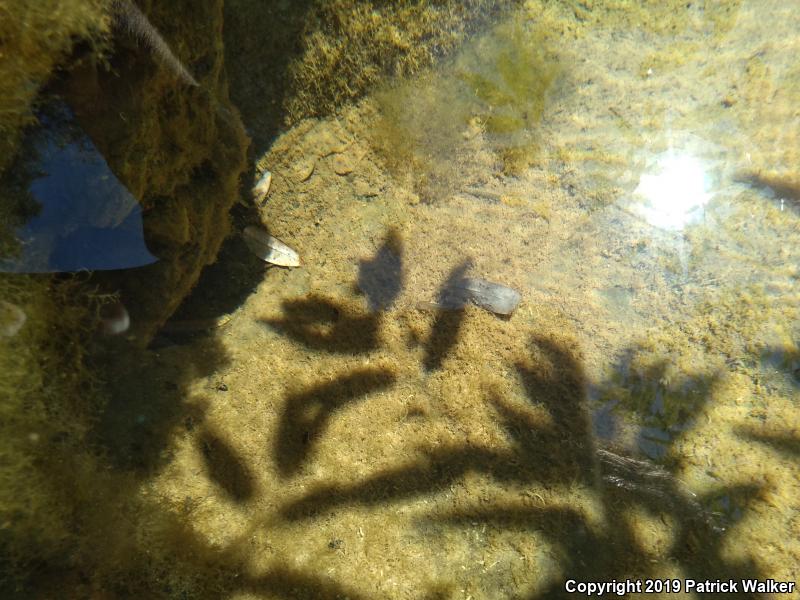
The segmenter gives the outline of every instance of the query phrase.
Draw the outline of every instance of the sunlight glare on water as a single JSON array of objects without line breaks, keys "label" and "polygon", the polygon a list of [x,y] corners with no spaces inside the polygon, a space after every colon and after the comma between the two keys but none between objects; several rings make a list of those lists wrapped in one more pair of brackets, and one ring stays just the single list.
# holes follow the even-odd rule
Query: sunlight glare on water
[{"label": "sunlight glare on water", "polygon": [[710,183],[703,161],[695,157],[670,150],[659,158],[654,173],[643,173],[633,195],[643,198],[644,204],[638,207],[641,215],[651,224],[657,227],[669,230],[680,230],[692,223],[697,222],[702,218],[704,208],[711,196],[709,191]]}]

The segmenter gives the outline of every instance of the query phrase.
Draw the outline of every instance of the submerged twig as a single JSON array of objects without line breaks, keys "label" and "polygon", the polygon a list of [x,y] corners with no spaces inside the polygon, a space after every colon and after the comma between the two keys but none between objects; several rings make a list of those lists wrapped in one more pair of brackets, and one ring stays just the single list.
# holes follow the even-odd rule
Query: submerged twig
[{"label": "submerged twig", "polygon": [[635,459],[617,454],[604,449],[597,449],[596,453],[599,460],[603,481],[615,487],[652,498],[678,509],[687,512],[690,517],[704,522],[717,532],[724,529],[718,522],[718,515],[705,509],[696,498],[695,494],[688,490],[681,482],[662,467],[649,461]]}]

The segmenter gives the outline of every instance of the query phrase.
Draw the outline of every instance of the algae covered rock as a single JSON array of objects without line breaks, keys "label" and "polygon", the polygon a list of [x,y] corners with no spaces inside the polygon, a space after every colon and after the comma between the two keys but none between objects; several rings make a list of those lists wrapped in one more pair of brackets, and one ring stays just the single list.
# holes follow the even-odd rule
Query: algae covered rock
[{"label": "algae covered rock", "polygon": [[142,3],[141,11],[184,69],[176,70],[163,56],[165,51],[125,26],[115,27],[115,51],[109,60],[110,69],[86,60],[71,72],[59,88],[81,124],[117,176],[141,204],[147,245],[159,259],[158,264],[122,274],[105,276],[107,284],[120,290],[131,311],[133,333],[145,344],[191,290],[204,266],[214,261],[222,241],[229,232],[228,212],[238,196],[239,177],[244,168],[248,140],[236,109],[229,103],[222,37],[222,0],[207,0],[202,2]]},{"label": "algae covered rock", "polygon": [[[13,0],[0,8],[0,209],[0,255],[13,258],[19,230],[43,213],[30,186],[44,175],[33,167],[45,165],[41,150],[64,164],[59,166],[79,179],[85,155],[69,145],[91,146],[133,203],[114,202],[103,189],[86,213],[87,198],[77,198],[53,224],[112,231],[132,213],[140,219],[148,252],[159,262],[134,269],[71,275],[27,274],[34,269],[15,263],[23,273],[0,273],[2,343],[0,347],[0,489],[0,597],[97,597],[103,582],[126,580],[126,587],[139,597],[159,597],[152,592],[158,587],[144,566],[161,556],[151,530],[161,530],[167,513],[138,493],[143,482],[127,471],[111,469],[99,441],[100,421],[110,396],[98,371],[97,359],[108,347],[100,345],[101,309],[116,300],[108,292],[118,292],[131,314],[131,334],[144,345],[191,289],[204,266],[213,261],[229,226],[227,213],[237,197],[248,141],[236,111],[228,100],[222,41],[222,0],[136,3],[137,9],[199,85],[180,79],[141,35],[122,26],[110,0],[69,0],[28,2]],[[65,107],[71,131],[60,134],[46,115],[54,103]],[[40,270],[81,270],[98,266],[84,261]],[[48,193],[68,193],[61,179]],[[37,133],[54,142],[36,145]],[[185,576],[175,565],[176,580]],[[86,188],[72,189],[80,197]]]},{"label": "algae covered rock", "polygon": [[76,39],[95,48],[99,53],[104,48],[110,28],[107,0],[37,0],[33,2],[22,0],[2,2],[0,24],[0,131],[0,174],[4,171],[13,157],[23,127],[34,122],[34,104],[39,91],[50,78],[54,69],[65,60],[72,50]]},{"label": "algae covered rock", "polygon": [[[203,409],[188,413],[186,404],[196,373],[184,363],[173,378],[161,380],[157,353],[131,347],[125,338],[132,336],[144,346],[184,299],[229,232],[229,212],[237,197],[249,142],[238,113],[228,98],[227,68],[237,71],[238,95],[252,131],[264,144],[273,142],[271,125],[337,109],[389,74],[412,72],[451,49],[481,21],[512,1],[473,0],[466,2],[388,4],[374,1],[259,2],[240,0],[52,0],[13,0],[0,10],[0,52],[16,59],[0,63],[0,114],[0,155],[0,230],[0,248],[36,210],[24,185],[19,196],[7,193],[7,179],[30,182],[36,175],[14,171],[16,164],[33,164],[20,143],[26,126],[48,128],[42,110],[52,99],[63,102],[80,137],[87,139],[135,204],[109,202],[90,218],[94,227],[115,227],[133,213],[141,219],[146,250],[159,261],[132,269],[68,275],[0,274],[0,400],[0,481],[0,597],[24,597],[226,597],[256,583],[242,583],[240,559],[249,550],[212,544],[195,532],[190,499],[174,506],[153,491],[154,474],[181,434],[203,420]],[[209,433],[200,450],[213,468],[228,450]],[[98,335],[113,332],[120,305],[130,313],[131,329],[122,339]],[[309,179],[327,153],[297,167],[300,182]],[[225,57],[222,30],[239,45]],[[280,12],[292,12],[295,29],[282,27]],[[335,172],[348,174],[354,167],[342,159]],[[227,27],[230,15],[237,16],[239,27]]]},{"label": "algae covered rock", "polygon": [[[54,6],[37,5],[26,10],[14,3],[9,20],[3,19],[4,50],[31,51],[30,67],[18,59],[2,62],[4,115],[0,129],[8,134],[3,142],[9,146],[0,163],[3,227],[0,236],[0,249],[6,259],[15,249],[14,234],[41,211],[42,202],[19,181],[41,179],[41,162],[30,154],[37,144],[20,144],[22,126],[39,118],[38,130],[49,136],[50,120],[41,116],[55,98],[61,98],[71,116],[71,126],[99,152],[113,175],[138,203],[134,212],[142,214],[146,246],[159,262],[138,270],[94,276],[103,288],[119,292],[131,311],[133,335],[144,345],[168,318],[196,282],[203,267],[212,262],[229,230],[228,211],[238,196],[239,177],[244,168],[248,140],[238,114],[229,101],[222,40],[223,0],[163,3],[115,0],[95,3],[58,3]],[[80,214],[64,215],[61,229],[81,228]],[[70,260],[65,270],[97,269],[98,260],[90,260],[83,265]],[[91,203],[96,215],[108,210],[100,201]],[[16,261],[14,270],[23,271],[30,260]],[[33,165],[32,173],[24,174],[21,165]],[[59,270],[56,265],[27,270]],[[107,251],[113,253],[113,234]],[[97,228],[91,218],[85,225]]]}]

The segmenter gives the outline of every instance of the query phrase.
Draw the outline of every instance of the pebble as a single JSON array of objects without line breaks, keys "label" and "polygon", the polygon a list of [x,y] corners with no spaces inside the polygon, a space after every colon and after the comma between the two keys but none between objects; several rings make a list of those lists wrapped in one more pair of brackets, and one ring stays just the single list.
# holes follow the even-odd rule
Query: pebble
[{"label": "pebble", "polygon": [[367,181],[363,179],[359,178],[354,181],[354,191],[356,195],[363,197],[373,197],[379,195],[379,189],[371,184]]},{"label": "pebble", "polygon": [[130,316],[125,306],[119,299],[109,304],[102,306],[100,310],[100,332],[105,335],[119,335],[128,331],[131,323]]},{"label": "pebble", "polygon": [[323,157],[343,152],[348,147],[349,142],[343,138],[342,132],[335,132],[327,128],[325,128],[316,132],[310,136],[310,142],[313,147],[317,148],[317,152],[318,156]]},{"label": "pebble", "polygon": [[354,169],[352,161],[347,155],[343,154],[337,154],[332,158],[333,168],[334,172],[339,175],[343,176],[351,173]]},{"label": "pebble", "polygon": [[521,299],[521,294],[513,288],[478,278],[463,277],[447,285],[440,295],[438,306],[445,308],[462,308],[468,303],[472,303],[492,313],[506,316],[512,314],[517,307]]},{"label": "pebble", "polygon": [[309,179],[315,170],[315,161],[312,159],[305,159],[307,160],[302,160],[295,164],[292,169],[292,179],[297,182],[303,182]]},{"label": "pebble", "polygon": [[510,287],[477,278],[464,278],[461,283],[461,287],[468,293],[470,299],[477,305],[493,313],[503,315],[508,315],[512,314],[518,305],[521,299],[520,293]]}]

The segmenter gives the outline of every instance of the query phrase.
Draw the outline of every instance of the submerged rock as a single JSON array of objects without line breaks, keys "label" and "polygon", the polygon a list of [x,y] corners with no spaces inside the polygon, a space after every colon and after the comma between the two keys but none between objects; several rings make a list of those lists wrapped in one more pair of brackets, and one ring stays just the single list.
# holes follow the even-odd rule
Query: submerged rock
[{"label": "submerged rock", "polygon": [[98,272],[94,277],[102,289],[117,292],[124,298],[131,321],[127,337],[145,346],[195,286],[204,268],[214,262],[222,243],[230,232],[230,209],[239,197],[240,176],[247,165],[248,140],[237,111],[229,100],[223,39],[224,19],[224,0],[205,0],[191,3],[134,2],[186,71],[182,70],[140,32],[114,30],[112,55],[108,61],[90,60],[75,61],[73,67],[59,79],[53,89],[72,109],[79,124],[99,151],[118,180],[130,191],[140,207],[147,248],[160,259],[157,263],[141,268]]},{"label": "submerged rock", "polygon": [[521,293],[507,286],[478,278],[465,277],[464,274],[471,264],[467,262],[458,269],[451,276],[440,291],[437,305],[442,308],[453,309],[461,309],[470,302],[493,313],[501,315],[511,315],[518,305],[521,299]]}]

